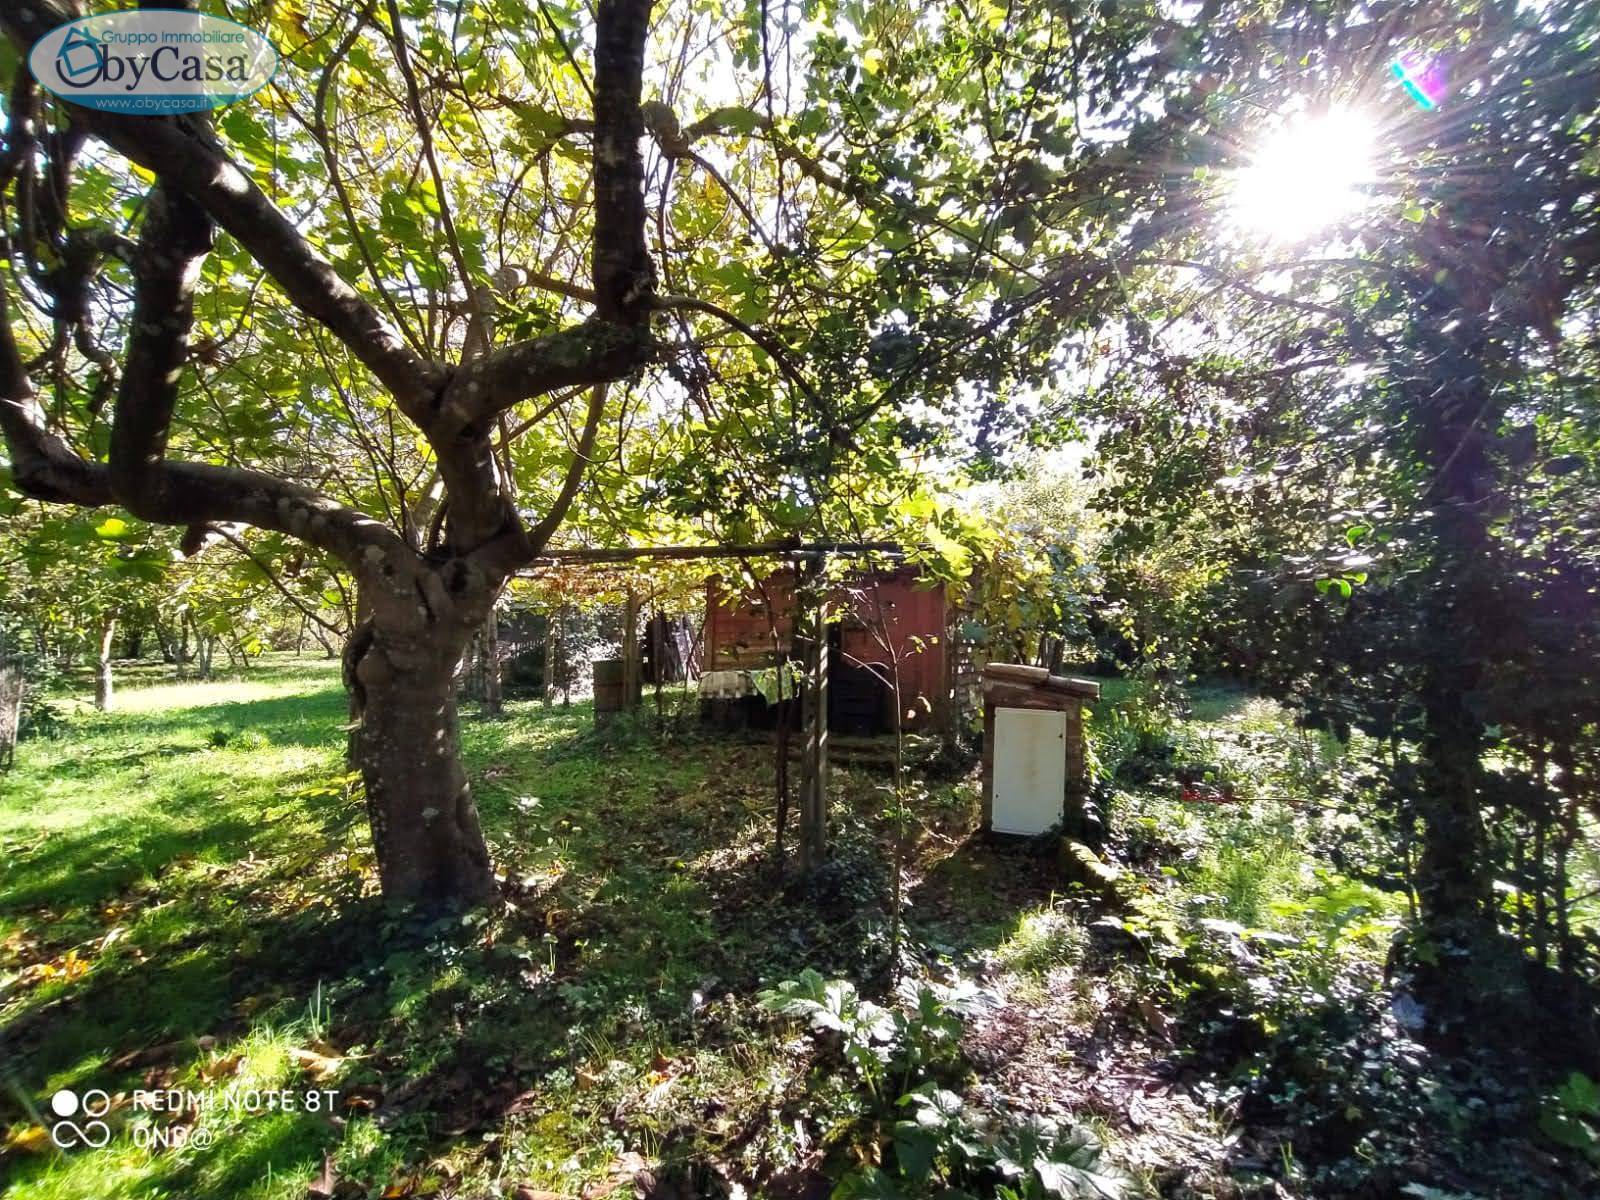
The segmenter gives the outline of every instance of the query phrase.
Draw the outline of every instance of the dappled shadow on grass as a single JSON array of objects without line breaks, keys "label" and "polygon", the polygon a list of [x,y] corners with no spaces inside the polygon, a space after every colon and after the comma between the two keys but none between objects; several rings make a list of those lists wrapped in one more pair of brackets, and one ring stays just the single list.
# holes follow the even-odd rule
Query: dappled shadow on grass
[{"label": "dappled shadow on grass", "polygon": [[[54,832],[38,845],[14,854],[4,873],[4,886],[0,893],[0,913],[18,915],[41,909],[64,910],[102,904],[177,860],[207,855],[231,855],[247,845],[260,827],[212,800],[213,785],[203,784],[173,798],[184,807],[174,814],[112,820],[69,832]],[[208,809],[220,810],[211,820],[204,818]]]},{"label": "dappled shadow on grass", "polygon": [[908,890],[907,922],[920,941],[960,962],[993,950],[1013,932],[1020,915],[1050,900],[1067,887],[1055,838],[1029,839],[1013,838],[973,830],[963,835],[951,852],[938,859]]},{"label": "dappled shadow on grass", "polygon": [[[218,909],[233,909],[239,916],[189,927],[136,953],[110,952],[95,962],[88,975],[54,999],[23,1011],[0,1029],[0,1057],[7,1087],[0,1099],[0,1127],[29,1119],[18,1098],[29,1094],[38,1105],[57,1087],[102,1088],[115,1095],[141,1088],[207,1088],[192,1069],[240,1040],[257,1023],[289,1024],[302,1017],[305,998],[321,984],[375,970],[382,959],[383,912],[376,902],[350,899],[337,911],[319,907],[295,911],[267,911],[250,905],[251,886],[242,883],[220,889]],[[160,1186],[164,1195],[242,1196],[276,1173],[310,1172],[342,1137],[325,1113],[268,1113],[229,1122],[212,1146],[150,1156],[143,1168],[147,1186]],[[76,1195],[104,1194],[105,1183],[79,1163],[30,1157],[13,1170],[14,1183],[51,1179],[64,1170],[74,1173],[54,1183]],[[298,1093],[316,1083],[290,1080],[282,1085]],[[108,1153],[129,1153],[125,1134]]]},{"label": "dappled shadow on grass", "polygon": [[[464,753],[486,827],[509,881],[503,903],[482,914],[431,921],[388,914],[374,897],[360,805],[258,773],[247,798],[216,775],[236,752],[174,755],[220,727],[258,733],[269,746],[322,746],[335,737],[344,701],[333,687],[304,694],[110,716],[75,736],[101,746],[132,738],[122,775],[160,766],[158,818],[92,811],[79,826],[55,825],[9,869],[0,914],[41,937],[46,956],[82,946],[88,974],[10,997],[0,1052],[18,1086],[37,1100],[57,1085],[129,1087],[171,1075],[192,1085],[200,1037],[216,1055],[267,1028],[303,1039],[308,999],[319,986],[334,999],[325,1038],[349,1058],[337,1086],[372,1099],[384,1124],[362,1144],[391,1146],[394,1160],[420,1163],[467,1135],[493,1130],[547,1146],[551,1161],[568,1161],[576,1138],[650,1138],[695,1150],[707,1112],[690,1107],[616,1115],[626,1083],[577,1083],[578,1078],[643,1079],[665,1061],[696,1061],[695,1087],[745,1105],[733,1141],[769,1111],[750,1089],[782,1047],[753,995],[807,968],[868,982],[887,965],[887,869],[878,775],[840,769],[833,861],[807,884],[779,877],[772,868],[772,758],[769,746],[699,736],[688,730],[593,732],[590,711],[515,704],[504,721],[463,720]],[[342,1141],[331,1127],[298,1119],[251,1125],[247,1142],[153,1165],[143,1178],[171,1193],[227,1197],[253,1189],[268,1172],[303,1176]],[[968,844],[914,892],[913,921],[930,909],[965,953],[1003,937],[1007,905],[1038,901],[1009,847]],[[112,1065],[129,1052],[177,1044],[153,1066]],[[91,780],[64,757],[60,774],[88,795]],[[378,1164],[362,1176],[380,1192],[390,1166]],[[0,1102],[0,1123],[22,1119],[21,1108]],[[114,945],[99,944],[114,924],[127,930]]]},{"label": "dappled shadow on grass", "polygon": [[[40,1003],[25,1005],[0,1029],[0,1060],[27,1067],[35,1085],[73,1067],[118,1057],[157,1044],[237,1032],[246,1026],[249,1014],[270,1011],[279,999],[302,996],[320,981],[340,978],[370,965],[369,956],[377,953],[383,913],[376,901],[347,897],[339,909],[319,906],[276,912],[250,899],[268,880],[254,878],[210,889],[207,897],[176,897],[165,903],[189,908],[177,918],[140,926],[92,962],[85,977]],[[82,1085],[109,1086],[99,1075]]]}]

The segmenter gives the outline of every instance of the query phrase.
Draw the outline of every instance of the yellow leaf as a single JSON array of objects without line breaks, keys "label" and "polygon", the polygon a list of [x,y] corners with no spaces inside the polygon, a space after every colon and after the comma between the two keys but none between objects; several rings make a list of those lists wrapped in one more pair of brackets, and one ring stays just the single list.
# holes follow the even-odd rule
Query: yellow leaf
[{"label": "yellow leaf", "polygon": [[345,1062],[344,1058],[325,1055],[313,1050],[302,1048],[294,1048],[289,1051],[290,1058],[305,1072],[319,1081],[325,1081],[340,1070]]},{"label": "yellow leaf", "polygon": [[48,1133],[44,1127],[39,1125],[31,1125],[8,1131],[4,1143],[4,1150],[32,1153],[46,1152],[51,1144]]}]

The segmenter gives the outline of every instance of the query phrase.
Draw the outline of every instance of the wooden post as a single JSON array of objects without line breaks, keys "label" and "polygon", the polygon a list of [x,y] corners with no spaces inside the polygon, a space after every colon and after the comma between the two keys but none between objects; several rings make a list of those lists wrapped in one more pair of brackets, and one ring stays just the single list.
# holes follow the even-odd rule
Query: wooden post
[{"label": "wooden post", "polygon": [[[802,873],[809,873],[825,862],[827,850],[828,754],[827,740],[828,678],[829,663],[826,596],[822,589],[823,563],[816,559],[801,574],[801,589],[797,589],[796,602],[809,602],[808,641],[806,656],[806,686],[802,706],[803,738],[800,801],[799,859]],[[807,597],[803,592],[814,587],[815,595]]]},{"label": "wooden post", "polygon": [[559,610],[552,610],[546,617],[544,629],[542,684],[542,700],[545,708],[550,708],[553,702],[555,687],[556,655],[556,641],[558,633]]}]

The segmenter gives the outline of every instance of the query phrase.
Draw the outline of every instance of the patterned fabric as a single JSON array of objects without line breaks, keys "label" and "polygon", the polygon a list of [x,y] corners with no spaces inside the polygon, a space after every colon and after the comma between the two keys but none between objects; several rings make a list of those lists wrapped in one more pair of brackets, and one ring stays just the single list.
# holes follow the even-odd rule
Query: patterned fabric
[{"label": "patterned fabric", "polygon": [[699,683],[699,695],[705,699],[735,699],[754,694],[756,690],[752,683],[748,672],[741,670],[721,670],[708,672],[701,676]]}]

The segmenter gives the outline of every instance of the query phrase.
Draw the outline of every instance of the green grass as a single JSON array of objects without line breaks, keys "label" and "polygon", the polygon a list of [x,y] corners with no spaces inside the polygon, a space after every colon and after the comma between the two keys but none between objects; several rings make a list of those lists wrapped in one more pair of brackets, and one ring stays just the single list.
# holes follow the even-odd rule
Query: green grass
[{"label": "green grass", "polygon": [[[605,1178],[624,1153],[691,1161],[725,1142],[757,1160],[796,1152],[791,1129],[748,1134],[806,1070],[749,1000],[760,987],[805,968],[858,975],[883,957],[882,873],[872,828],[841,808],[840,852],[818,895],[789,896],[769,873],[771,754],[762,744],[627,729],[596,735],[589,708],[512,704],[504,721],[464,720],[463,745],[489,841],[510,882],[504,907],[431,927],[388,914],[378,900],[363,811],[343,766],[345,702],[334,663],[277,659],[233,679],[177,684],[146,668],[122,683],[111,715],[73,706],[63,737],[24,743],[0,799],[0,1122],[13,1143],[0,1164],[7,1198],[191,1195],[300,1199],[329,1154],[336,1172],[368,1195],[414,1178],[499,1195],[515,1182],[572,1191]],[[55,1088],[117,1092],[149,1087],[337,1087],[338,1114],[204,1115],[209,1145],[149,1152],[132,1144],[142,1116],[123,1106],[111,1118],[118,1135],[104,1151],[25,1153]],[[878,779],[837,772],[842,798],[869,811]],[[330,1053],[327,1082],[306,1075],[306,1049]]]},{"label": "green grass", "polygon": [[1083,958],[1088,940],[1087,930],[1072,914],[1054,905],[1049,905],[1022,915],[1014,930],[998,948],[995,959],[1008,971],[1042,977],[1058,967],[1078,965]]},{"label": "green grass", "polygon": [[[888,937],[883,776],[866,767],[835,769],[834,857],[808,886],[787,885],[771,870],[772,761],[767,743],[644,722],[595,732],[589,707],[512,703],[504,720],[463,719],[463,752],[506,895],[493,909],[429,924],[381,904],[358,786],[344,771],[345,703],[335,663],[275,657],[241,676],[180,684],[156,667],[124,672],[114,714],[71,702],[61,738],[25,742],[0,792],[0,1197],[16,1200],[176,1196],[301,1200],[328,1165],[346,1196],[511,1196],[519,1185],[571,1195],[609,1186],[645,1161],[683,1195],[702,1194],[717,1171],[752,1180],[816,1169],[826,1136],[849,1125],[844,1077],[816,1072],[818,1044],[764,1014],[755,994],[810,967],[881,996]],[[1227,688],[1196,689],[1191,721],[1132,731],[1151,768],[1112,796],[1113,837],[1145,913],[1173,918],[1196,940],[1206,916],[1303,936],[1306,986],[1321,988],[1352,952],[1378,960],[1395,898],[1316,871],[1318,844],[1351,833],[1319,806],[1277,801],[1313,796],[1343,763],[1322,740],[1295,730],[1277,707]],[[908,943],[935,972],[986,977],[1009,1006],[1015,1029],[1071,1029],[1034,1051],[1045,1094],[1106,1025],[1145,1022],[1138,1003],[1165,970],[1155,956],[1107,934],[1047,849],[974,837],[976,777],[938,782],[918,816],[906,887]],[[49,1097],[59,1087],[127,1094],[138,1088],[336,1090],[335,1112],[202,1113],[183,1147],[147,1150],[136,1139],[164,1122],[119,1105],[107,1148],[54,1153],[38,1145]],[[1200,773],[1235,792],[1228,804],[1184,802],[1179,779]],[[1104,715],[1134,694],[1118,680],[1096,706]]]}]

